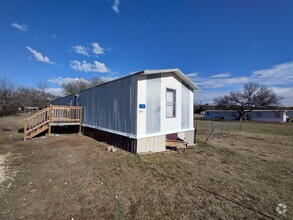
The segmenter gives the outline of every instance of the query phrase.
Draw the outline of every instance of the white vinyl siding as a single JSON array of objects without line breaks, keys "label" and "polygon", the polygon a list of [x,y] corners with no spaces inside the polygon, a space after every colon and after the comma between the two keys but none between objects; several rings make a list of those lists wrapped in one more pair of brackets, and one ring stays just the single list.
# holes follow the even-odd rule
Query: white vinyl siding
[{"label": "white vinyl siding", "polygon": [[175,118],[176,116],[176,90],[170,89],[167,88],[166,91],[166,117],[169,118]]}]

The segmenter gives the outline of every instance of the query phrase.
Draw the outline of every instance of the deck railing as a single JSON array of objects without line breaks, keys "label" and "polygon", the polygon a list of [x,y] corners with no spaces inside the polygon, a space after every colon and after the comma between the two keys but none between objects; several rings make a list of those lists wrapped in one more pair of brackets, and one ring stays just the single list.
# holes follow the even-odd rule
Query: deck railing
[{"label": "deck railing", "polygon": [[82,108],[77,106],[52,106],[52,117],[51,121],[54,122],[63,122],[61,121],[70,122],[79,122],[81,119],[82,112]]},{"label": "deck railing", "polygon": [[79,124],[80,128],[79,130],[81,131],[82,111],[82,107],[76,106],[62,106],[52,105],[48,107],[33,114],[24,120],[24,140],[28,139],[26,138],[31,138],[41,132],[47,129],[48,129],[48,135],[50,135],[51,131],[51,123],[57,123],[62,125],[62,123],[72,123]]}]

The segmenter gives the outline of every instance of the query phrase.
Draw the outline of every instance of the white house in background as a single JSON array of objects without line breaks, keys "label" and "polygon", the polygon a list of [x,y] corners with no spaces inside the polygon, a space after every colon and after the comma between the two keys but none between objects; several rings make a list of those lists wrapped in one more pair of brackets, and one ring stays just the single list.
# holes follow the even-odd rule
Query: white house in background
[{"label": "white house in background", "polygon": [[250,118],[251,120],[255,121],[272,122],[286,122],[287,120],[287,111],[285,110],[253,110],[253,111],[246,113]]},{"label": "white house in background", "polygon": [[[285,110],[251,110],[253,111],[246,112],[245,116],[252,121],[269,122],[286,122],[287,120],[287,111]],[[239,114],[237,110],[206,110],[205,113],[204,117],[207,119],[218,119],[237,120],[239,115]]]},{"label": "white house in background", "polygon": [[162,70],[144,70],[103,84],[93,88],[82,91],[78,94],[71,95],[52,101],[52,105],[74,105],[83,107],[82,121],[83,131],[84,134],[134,153],[157,152],[166,150],[166,139],[175,138],[179,137],[190,144],[194,144],[193,101],[193,90],[198,87],[184,74],[178,69],[164,69]]}]

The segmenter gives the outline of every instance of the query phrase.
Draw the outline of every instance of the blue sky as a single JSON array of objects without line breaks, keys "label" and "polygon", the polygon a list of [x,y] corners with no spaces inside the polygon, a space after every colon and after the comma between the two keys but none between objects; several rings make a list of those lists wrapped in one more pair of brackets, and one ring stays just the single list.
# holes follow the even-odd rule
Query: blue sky
[{"label": "blue sky", "polygon": [[278,94],[284,97],[282,104],[288,106],[293,104],[293,1],[289,0],[203,0],[199,1],[195,0],[174,1],[170,0],[62,0],[39,1],[25,0],[0,0],[0,75],[5,76],[18,85],[34,87],[37,81],[46,81],[50,87],[48,91],[61,94],[60,83],[80,78],[90,79],[94,76],[110,79],[119,77],[134,72],[146,69],[178,68],[192,79],[201,88],[196,92],[195,99],[197,103],[211,103],[215,97],[225,94],[231,90],[240,89],[244,83],[251,81],[264,83]]}]

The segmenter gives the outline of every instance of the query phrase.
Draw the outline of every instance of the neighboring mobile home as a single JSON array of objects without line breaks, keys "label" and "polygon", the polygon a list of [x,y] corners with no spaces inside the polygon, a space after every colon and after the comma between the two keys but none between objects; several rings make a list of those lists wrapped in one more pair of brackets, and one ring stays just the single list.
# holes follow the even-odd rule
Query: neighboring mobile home
[{"label": "neighboring mobile home", "polygon": [[251,119],[251,120],[255,121],[270,122],[286,122],[287,120],[287,111],[285,110],[254,110],[252,111],[247,113],[247,114]]},{"label": "neighboring mobile home", "polygon": [[84,134],[134,153],[157,152],[166,151],[166,136],[172,138],[177,137],[182,139],[192,146],[194,142],[193,111],[193,90],[198,87],[178,69],[165,69],[163,70],[146,70],[129,75],[80,92],[80,93],[67,96],[53,101],[52,105],[75,105],[83,107],[83,115],[82,124]]},{"label": "neighboring mobile home", "polygon": [[221,119],[232,120],[236,120],[239,115],[239,113],[235,110],[206,110],[204,113],[204,118],[207,119]]},{"label": "neighboring mobile home", "polygon": [[287,117],[291,118],[289,119],[292,120],[293,120],[293,110],[287,110]]},{"label": "neighboring mobile home", "polygon": [[[248,119],[252,121],[269,122],[286,122],[287,120],[287,111],[285,110],[254,110],[250,111],[247,111],[245,115]],[[208,119],[220,119],[233,120],[237,120],[239,116],[239,115],[238,111],[234,110],[208,110],[206,111],[205,112],[205,118]]]}]

